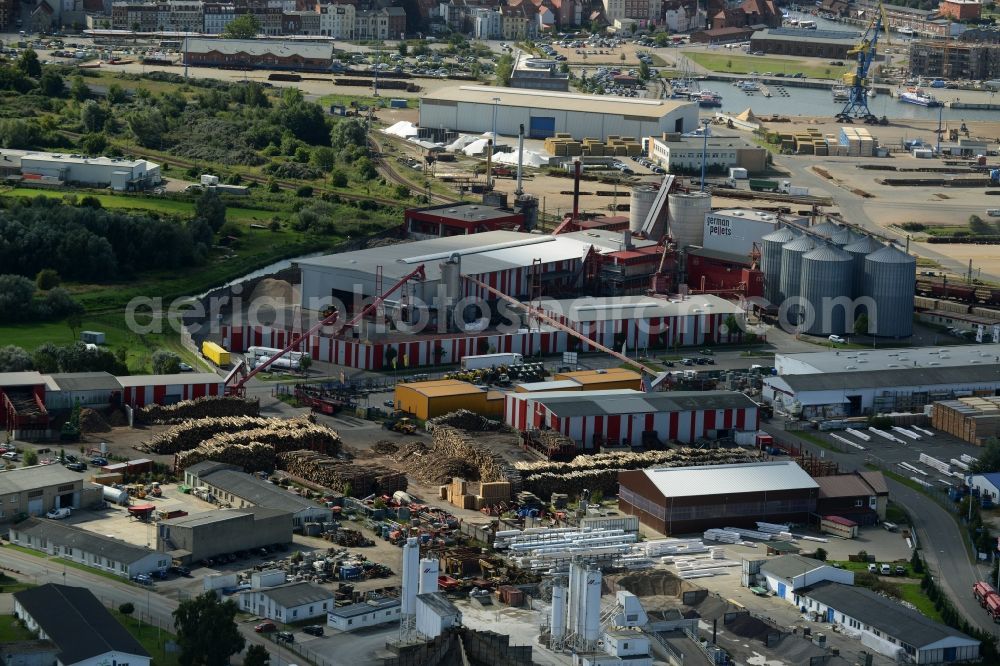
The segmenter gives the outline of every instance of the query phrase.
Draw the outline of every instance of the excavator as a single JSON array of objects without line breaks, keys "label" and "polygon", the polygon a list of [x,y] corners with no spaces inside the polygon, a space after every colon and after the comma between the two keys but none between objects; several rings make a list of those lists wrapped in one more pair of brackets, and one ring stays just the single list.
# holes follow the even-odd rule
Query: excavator
[{"label": "excavator", "polygon": [[860,42],[848,51],[848,56],[857,59],[854,70],[843,75],[843,82],[849,91],[849,98],[841,112],[835,117],[842,122],[850,123],[859,118],[869,124],[887,124],[887,118],[880,119],[869,110],[868,102],[871,85],[869,77],[869,70],[876,56],[877,47],[880,36],[884,31],[886,44],[890,44],[888,31],[889,25],[884,5],[880,0],[877,10]]}]

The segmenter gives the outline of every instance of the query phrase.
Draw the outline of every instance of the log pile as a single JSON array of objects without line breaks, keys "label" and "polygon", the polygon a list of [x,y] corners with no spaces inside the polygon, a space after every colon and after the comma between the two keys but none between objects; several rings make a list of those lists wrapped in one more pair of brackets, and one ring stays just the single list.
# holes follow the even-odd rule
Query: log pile
[{"label": "log pile", "polygon": [[599,490],[606,495],[618,495],[618,471],[656,467],[673,467],[751,462],[760,456],[756,452],[737,449],[706,449],[683,448],[665,451],[650,451],[639,453],[604,453],[592,455],[580,455],[570,462],[560,462],[546,461],[514,464],[522,476],[524,489],[543,496],[553,493],[565,493],[575,497],[584,489]]},{"label": "log pile", "polygon": [[[439,483],[448,479],[442,478],[442,471],[457,472],[447,477],[462,475],[475,478],[484,482],[495,482],[506,481],[510,482],[512,491],[516,492],[521,489],[521,474],[499,456],[476,442],[471,435],[450,426],[440,425],[432,430],[433,445],[421,455],[411,455],[407,458],[397,457],[415,476],[429,483]],[[405,449],[401,449],[400,454],[403,454]],[[472,470],[476,474],[468,474]]]},{"label": "log pile", "polygon": [[448,426],[471,432],[498,432],[510,429],[503,421],[492,420],[465,409],[461,409],[426,420],[428,431],[433,432],[434,428],[440,426]]},{"label": "log pile", "polygon": [[354,464],[309,450],[283,451],[277,455],[278,467],[290,475],[335,491],[361,498],[375,494],[380,495],[390,495],[398,490],[406,490],[407,482],[406,475],[378,464]]},{"label": "log pile", "polygon": [[178,454],[175,460],[175,469],[182,469],[207,460],[238,465],[248,472],[269,471],[275,470],[276,456],[275,447],[270,444],[258,442],[249,442],[226,447],[216,446],[203,446]]},{"label": "log pile", "polygon": [[[276,454],[307,449],[325,454],[334,454],[339,452],[341,447],[340,437],[335,431],[304,418],[287,419],[267,419],[267,423],[262,427],[233,432],[222,432],[202,442],[197,448],[179,453],[175,459],[176,469],[183,469],[205,460],[222,461],[221,457],[232,455],[244,457],[244,453],[229,453],[230,449],[238,450],[256,444],[268,445],[272,450],[270,454],[272,464]],[[252,471],[260,469],[273,469],[274,466],[262,468],[258,466],[266,463],[263,459],[255,459]]]},{"label": "log pile", "polygon": [[[169,454],[193,449],[220,433],[242,431],[267,427],[270,423],[281,420],[257,417],[238,416],[234,417],[206,418],[190,420],[167,430],[147,442],[142,443],[135,447],[140,451],[152,453]],[[297,427],[299,420],[280,422],[288,424],[289,428]]]},{"label": "log pile", "polygon": [[253,417],[259,416],[260,407],[258,399],[249,399],[232,396],[221,397],[208,396],[191,400],[183,401],[169,405],[150,404],[135,411],[135,423],[142,424],[175,423],[187,420],[194,419],[248,416]]}]

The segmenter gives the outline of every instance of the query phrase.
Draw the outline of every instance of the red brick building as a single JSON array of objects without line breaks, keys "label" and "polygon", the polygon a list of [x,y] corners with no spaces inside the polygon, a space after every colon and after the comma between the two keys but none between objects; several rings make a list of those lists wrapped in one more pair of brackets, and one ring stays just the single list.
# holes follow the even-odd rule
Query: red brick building
[{"label": "red brick building", "polygon": [[982,3],[978,0],[941,0],[938,9],[938,13],[943,17],[949,17],[959,21],[968,20],[977,20],[981,17]]},{"label": "red brick building", "polygon": [[408,236],[419,239],[464,235],[497,230],[517,230],[523,226],[525,218],[522,214],[500,208],[476,204],[445,204],[426,208],[406,210],[404,216],[404,227]]}]

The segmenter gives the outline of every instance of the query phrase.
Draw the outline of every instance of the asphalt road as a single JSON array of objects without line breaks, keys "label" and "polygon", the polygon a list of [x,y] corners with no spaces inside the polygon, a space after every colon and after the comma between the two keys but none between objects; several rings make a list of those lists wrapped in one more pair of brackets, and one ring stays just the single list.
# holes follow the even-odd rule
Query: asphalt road
[{"label": "asphalt road", "polygon": [[[936,580],[956,606],[968,619],[970,624],[1000,637],[1000,626],[990,620],[971,594],[971,586],[983,577],[983,571],[971,562],[965,546],[966,540],[953,515],[927,496],[907,486],[887,478],[891,499],[904,507],[910,516],[922,554],[929,567],[936,575]],[[794,439],[815,456],[821,456],[837,462],[843,472],[860,468],[861,459],[855,454],[845,454],[823,449],[812,443],[796,438]],[[764,423],[764,429],[778,437],[787,439],[794,438],[794,433],[786,431],[776,425]]]},{"label": "asphalt road", "polygon": [[[135,617],[172,631],[173,623],[172,614],[179,604],[177,600],[165,597],[151,589],[141,589],[123,582],[119,582],[72,567],[65,567],[57,562],[33,556],[8,548],[0,548],[0,562],[4,566],[21,572],[21,578],[36,584],[55,583],[84,587],[91,590],[106,606],[116,608],[127,601],[135,605]],[[248,646],[254,643],[264,645],[272,656],[272,664],[292,664],[303,661],[298,655],[273,643],[262,635],[253,632],[253,621],[239,624],[240,633],[246,638]],[[241,655],[234,655],[230,663],[243,664]]]}]

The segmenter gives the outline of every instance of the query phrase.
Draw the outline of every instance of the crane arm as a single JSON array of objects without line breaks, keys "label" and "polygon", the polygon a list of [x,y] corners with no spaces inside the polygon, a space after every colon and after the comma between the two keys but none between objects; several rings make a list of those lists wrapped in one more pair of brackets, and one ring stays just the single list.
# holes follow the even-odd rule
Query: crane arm
[{"label": "crane arm", "polygon": [[[266,360],[248,373],[244,375],[230,388],[228,392],[239,394],[243,389],[248,381],[258,373],[295,348],[304,340],[324,327],[331,325],[337,320],[339,313],[335,311],[303,333],[296,336],[280,351]],[[425,279],[424,264],[420,264],[416,269],[402,278],[385,292],[377,297],[343,326],[352,327],[380,305],[393,293],[409,280],[414,278]],[[240,362],[245,366],[245,360]]]},{"label": "crane arm", "polygon": [[611,356],[631,365],[636,366],[642,371],[657,379],[663,373],[642,364],[610,348],[598,343],[572,328],[561,323],[548,315],[542,310],[526,304],[471,276],[463,275],[462,277],[502,299],[526,311],[536,318],[562,331]]}]

